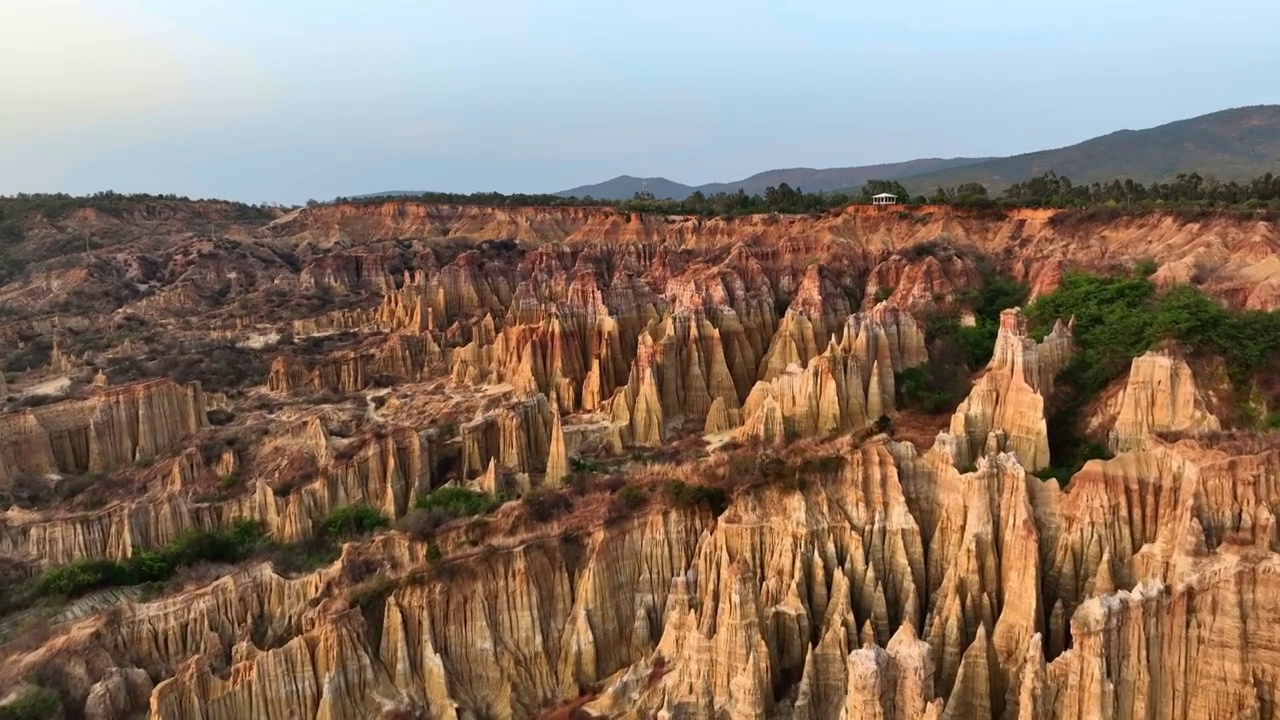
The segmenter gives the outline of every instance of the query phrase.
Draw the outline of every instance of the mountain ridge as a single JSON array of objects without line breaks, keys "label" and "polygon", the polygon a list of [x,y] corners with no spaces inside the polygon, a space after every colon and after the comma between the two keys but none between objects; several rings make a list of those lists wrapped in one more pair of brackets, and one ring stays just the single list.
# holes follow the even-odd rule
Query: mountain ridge
[{"label": "mountain ridge", "polygon": [[553,194],[563,197],[591,197],[603,199],[629,199],[647,183],[649,191],[659,198],[683,199],[697,190],[709,196],[718,192],[733,193],[740,188],[749,195],[762,194],[766,188],[784,183],[811,192],[832,191],[862,184],[871,179],[896,179],[920,173],[939,171],[985,161],[990,158],[922,158],[896,163],[830,168],[816,168],[800,167],[773,169],[757,173],[741,180],[691,186],[661,177],[640,178],[628,175],[622,175],[600,183],[580,186]]},{"label": "mountain ridge", "polygon": [[1121,129],[1073,144],[1003,157],[981,158],[924,158],[896,163],[828,169],[794,168],[768,170],[738,181],[691,186],[661,177],[644,178],[622,175],[605,182],[574,187],[554,194],[605,199],[629,199],[647,182],[655,197],[680,199],[700,189],[704,194],[735,192],[740,186],[749,194],[761,194],[766,187],[784,182],[809,192],[856,190],[869,179],[898,180],[914,193],[926,193],[941,185],[948,188],[967,182],[979,182],[995,193],[1019,182],[1051,170],[1079,184],[1129,178],[1139,182],[1168,181],[1181,172],[1213,176],[1220,181],[1244,181],[1280,168],[1280,105],[1263,104],[1228,109],[1141,129]]},{"label": "mountain ridge", "polygon": [[966,182],[979,182],[995,193],[1012,184],[1052,170],[1078,184],[1130,178],[1137,182],[1170,181],[1179,173],[1198,173],[1223,181],[1246,181],[1280,168],[1280,105],[1255,105],[1224,110],[1143,129],[1121,129],[1071,145],[988,160],[968,166],[913,175],[902,183],[914,192],[925,192],[939,186],[950,187]]}]

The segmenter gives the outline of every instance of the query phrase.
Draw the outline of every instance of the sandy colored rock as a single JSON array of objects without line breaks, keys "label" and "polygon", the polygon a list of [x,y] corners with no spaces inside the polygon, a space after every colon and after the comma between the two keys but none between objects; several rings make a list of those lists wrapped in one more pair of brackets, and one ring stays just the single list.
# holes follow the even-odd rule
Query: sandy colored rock
[{"label": "sandy colored rock", "polygon": [[208,425],[200,383],[179,384],[169,380],[158,380],[110,389],[89,400],[69,400],[0,416],[0,479],[7,479],[19,473],[34,474],[64,473],[75,474],[107,472],[149,458],[173,448],[182,440]]},{"label": "sandy colored rock", "polygon": [[[817,217],[677,218],[586,208],[473,208],[391,202],[306,208],[228,238],[164,236],[118,244],[93,259],[148,295],[126,307],[196,349],[187,321],[261,365],[276,354],[264,388],[233,387],[213,400],[178,389],[114,400],[125,388],[84,388],[89,372],[72,370],[79,399],[4,415],[4,473],[82,472],[95,442],[110,469],[105,503],[9,510],[0,516],[0,555],[25,569],[159,548],[185,532],[257,520],[280,542],[313,539],[335,508],[364,503],[397,520],[439,481],[496,491],[564,477],[571,456],[634,446],[655,450],[609,470],[642,492],[643,504],[621,512],[611,490],[572,492],[566,514],[534,523],[522,502],[438,528],[429,545],[391,529],[347,544],[338,563],[286,578],[263,563],[197,566],[155,601],[118,590],[73,601],[44,638],[0,646],[0,690],[47,669],[69,705],[91,717],[318,719],[536,718],[579,705],[594,716],[693,718],[1210,718],[1269,717],[1275,695],[1277,443],[1268,433],[1214,434],[1176,364],[1147,368],[1114,409],[1126,451],[1086,465],[1065,487],[1027,474],[1048,463],[1044,403],[1071,351],[1069,324],[1034,344],[1016,313],[1006,314],[991,365],[931,452],[865,432],[882,415],[896,414],[894,373],[927,360],[920,309],[963,309],[974,261],[958,247],[988,254],[1041,295],[1067,271],[1156,257],[1159,283],[1194,279],[1235,307],[1275,306],[1275,231],[1265,224],[1210,218],[1193,225],[1157,214],[1102,225],[1034,209],[981,218],[948,207],[921,214],[852,209]],[[764,440],[796,473],[782,482],[730,479],[726,508],[668,508],[667,482],[715,483],[734,467],[719,451],[697,447],[697,432]],[[100,276],[44,268],[0,290],[0,300],[31,314],[30,327],[0,323],[0,340],[67,332],[40,314],[76,288],[106,291]],[[267,291],[331,302],[301,318],[260,302]],[[218,475],[239,475],[243,488],[209,499]],[[210,428],[191,409],[199,401],[227,412]],[[203,298],[221,287],[227,294],[216,315]],[[323,397],[369,390],[379,391],[329,404]],[[269,350],[287,327],[301,339]]]},{"label": "sandy colored rock", "polygon": [[1007,450],[1014,453],[1030,472],[1050,465],[1048,434],[1045,413],[1045,397],[1051,392],[1054,377],[1069,360],[1072,344],[1069,328],[1059,322],[1042,343],[1036,343],[1028,337],[1025,318],[1017,308],[1003,311],[993,356],[986,371],[954,413],[947,437],[939,436],[939,445],[948,448],[957,467],[968,467],[991,446],[996,451]]},{"label": "sandy colored rock", "polygon": [[1207,400],[1198,387],[1193,373],[1186,361],[1171,350],[1150,351],[1133,360],[1126,383],[1110,409],[1108,445],[1113,453],[1138,448],[1148,435],[1156,433],[1179,434],[1194,434],[1219,431],[1222,423],[1208,409]]},{"label": "sandy colored rock", "polygon": [[793,363],[770,381],[757,383],[741,409],[744,420],[743,437],[768,438],[771,443],[788,438],[829,436],[869,428],[880,416],[894,414],[894,373],[926,361],[923,334],[908,313],[881,306],[874,311],[850,316],[839,344],[832,340],[823,353],[812,358],[803,368]]}]

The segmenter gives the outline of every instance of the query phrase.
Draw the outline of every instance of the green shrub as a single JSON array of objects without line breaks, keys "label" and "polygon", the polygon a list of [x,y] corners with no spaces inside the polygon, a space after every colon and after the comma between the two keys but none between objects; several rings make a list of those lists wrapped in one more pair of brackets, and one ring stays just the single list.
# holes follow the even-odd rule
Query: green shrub
[{"label": "green shrub", "polygon": [[202,561],[233,563],[244,559],[268,542],[259,521],[241,520],[227,530],[211,531],[192,530],[181,536],[167,547],[161,554],[173,565],[184,565]]},{"label": "green shrub", "polygon": [[899,394],[902,407],[906,409],[917,409],[928,414],[937,414],[953,410],[964,398],[968,392],[968,384],[963,373],[954,368],[944,367],[931,361],[923,365],[904,369],[895,375],[895,386]]},{"label": "green shrub", "polygon": [[213,531],[189,530],[161,551],[142,551],[120,561],[83,559],[49,569],[31,581],[26,594],[35,597],[55,595],[73,598],[103,587],[135,585],[167,580],[181,567],[204,561],[232,563],[245,559],[265,543],[260,524],[252,521],[242,521],[229,530]]},{"label": "green shrub", "polygon": [[629,510],[635,510],[644,505],[647,499],[644,491],[640,488],[629,483],[622,486],[617,492],[615,497],[624,509]]},{"label": "green shrub", "polygon": [[449,515],[438,508],[427,509],[421,508],[414,508],[397,522],[397,529],[418,540],[425,540],[431,537],[437,529],[451,519]]},{"label": "green shrub", "polygon": [[672,479],[664,486],[664,496],[669,503],[678,508],[689,509],[706,508],[717,516],[724,512],[729,503],[728,495],[723,489],[701,485],[691,485],[677,479]]},{"label": "green shrub", "polygon": [[1106,278],[1069,272],[1055,291],[1039,298],[1027,309],[1031,327],[1038,334],[1046,333],[1056,319],[1076,318],[1074,337],[1079,349],[1063,375],[1077,390],[1090,397],[1129,369],[1130,360],[1167,338],[1176,340],[1191,351],[1210,353],[1224,358],[1230,379],[1240,389],[1263,364],[1280,350],[1280,313],[1255,311],[1232,312],[1191,286],[1181,285],[1159,294],[1149,279],[1136,277]]},{"label": "green shrub", "polygon": [[570,469],[572,473],[597,474],[604,474],[609,472],[611,468],[608,463],[601,461],[588,458],[578,457],[572,457],[570,460]]},{"label": "green shrub", "polygon": [[443,559],[443,554],[438,544],[433,542],[428,544],[426,551],[426,560],[430,563],[436,563]]},{"label": "green shrub", "polygon": [[527,517],[532,521],[541,523],[549,521],[569,511],[572,505],[570,498],[566,493],[540,489],[534,489],[523,496],[520,501]]},{"label": "green shrub", "polygon": [[71,563],[48,569],[35,580],[34,589],[39,596],[58,595],[68,597],[76,597],[105,584],[112,573],[114,564],[108,561],[76,560]]},{"label": "green shrub", "polygon": [[422,509],[440,509],[452,517],[465,517],[482,515],[496,508],[499,504],[495,499],[485,493],[464,488],[447,486],[438,488],[425,495],[420,497],[417,504]]},{"label": "green shrub", "polygon": [[333,511],[326,521],[324,527],[324,533],[331,537],[348,537],[364,535],[389,525],[389,521],[377,510],[370,506],[361,504],[341,507]]},{"label": "green shrub", "polygon": [[1054,463],[1051,467],[1041,469],[1031,474],[1042,479],[1054,479],[1065,489],[1072,477],[1079,472],[1087,461],[1095,459],[1109,459],[1114,456],[1103,446],[1078,436],[1069,436],[1064,440],[1059,440],[1057,449],[1051,448],[1051,453]]},{"label": "green shrub", "polygon": [[0,720],[51,720],[62,716],[62,703],[60,697],[56,691],[43,687],[32,687],[10,703],[0,707]]},{"label": "green shrub", "polygon": [[278,572],[289,574],[305,573],[330,564],[337,560],[342,550],[333,543],[321,538],[313,538],[293,543],[274,547],[267,557]]},{"label": "green shrub", "polygon": [[[999,328],[1000,315],[1003,310],[1021,306],[1027,296],[1028,290],[1026,285],[1018,282],[998,271],[988,259],[979,257],[977,264],[982,280],[981,290],[962,293],[957,299],[969,305],[975,320],[973,326],[962,326],[953,316],[940,316],[925,326],[930,340],[949,339],[954,342],[961,353],[965,366],[972,372],[985,366],[991,358]],[[934,374],[944,374],[945,370]]]}]

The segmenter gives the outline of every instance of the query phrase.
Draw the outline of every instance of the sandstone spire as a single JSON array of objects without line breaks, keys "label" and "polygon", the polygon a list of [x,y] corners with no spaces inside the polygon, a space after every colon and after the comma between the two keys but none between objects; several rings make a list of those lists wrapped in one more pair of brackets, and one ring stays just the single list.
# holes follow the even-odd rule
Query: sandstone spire
[{"label": "sandstone spire", "polygon": [[1197,386],[1195,377],[1185,360],[1166,350],[1150,351],[1133,360],[1126,384],[1114,404],[1112,425],[1107,442],[1113,453],[1137,448],[1150,433],[1184,433],[1191,434],[1221,430],[1221,422],[1208,411],[1206,398]]},{"label": "sandstone spire", "polygon": [[561,416],[557,410],[553,414],[553,422],[548,453],[546,477],[547,484],[555,486],[569,474],[568,465],[568,458]]},{"label": "sandstone spire", "polygon": [[953,414],[948,438],[939,437],[941,445],[952,448],[955,464],[962,468],[971,465],[990,443],[992,433],[997,433],[996,450],[1005,449],[1016,454],[1023,466],[1032,471],[1047,467],[1050,462],[1044,402],[1058,371],[1065,366],[1071,351],[1071,338],[1069,328],[1058,322],[1044,341],[1037,344],[1028,337],[1025,319],[1018,308],[1003,311],[993,356],[986,371]]}]

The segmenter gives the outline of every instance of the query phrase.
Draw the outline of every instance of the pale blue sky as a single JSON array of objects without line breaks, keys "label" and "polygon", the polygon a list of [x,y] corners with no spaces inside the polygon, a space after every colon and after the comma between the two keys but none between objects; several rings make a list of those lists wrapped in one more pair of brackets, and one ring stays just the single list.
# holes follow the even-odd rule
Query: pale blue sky
[{"label": "pale blue sky", "polygon": [[659,175],[690,184],[732,180],[774,167],[858,165],[915,158],[1010,154],[1068,144],[1117,129],[1146,127],[1234,106],[1280,102],[1279,1],[1079,0],[1058,3],[1000,0],[890,2],[723,0],[580,1],[576,0],[310,0],[0,0],[0,192],[113,189],[286,202],[391,189],[551,192],[624,174]]}]

